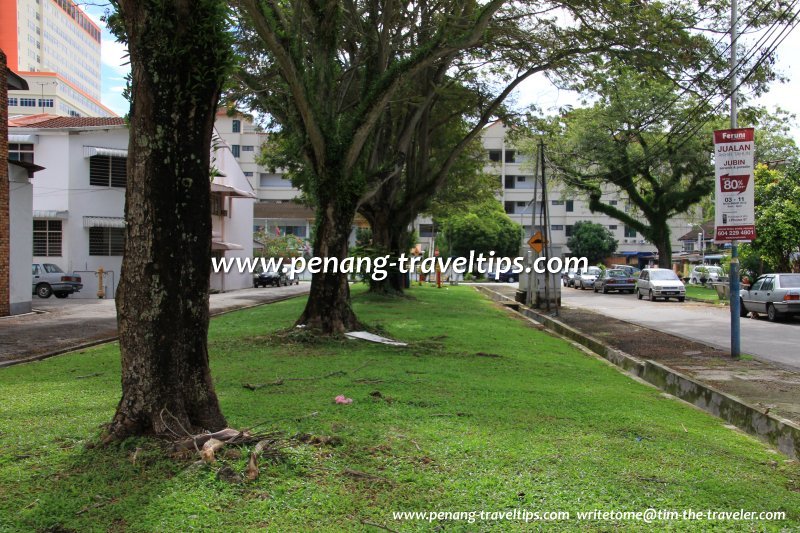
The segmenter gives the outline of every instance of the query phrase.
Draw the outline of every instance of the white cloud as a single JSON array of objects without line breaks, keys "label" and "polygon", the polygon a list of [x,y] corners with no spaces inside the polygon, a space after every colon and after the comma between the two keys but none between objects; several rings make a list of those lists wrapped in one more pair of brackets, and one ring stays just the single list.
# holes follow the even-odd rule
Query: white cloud
[{"label": "white cloud", "polygon": [[113,40],[104,34],[101,49],[101,62],[106,66],[111,68],[117,76],[124,76],[129,72],[130,68],[127,47],[123,44]]}]

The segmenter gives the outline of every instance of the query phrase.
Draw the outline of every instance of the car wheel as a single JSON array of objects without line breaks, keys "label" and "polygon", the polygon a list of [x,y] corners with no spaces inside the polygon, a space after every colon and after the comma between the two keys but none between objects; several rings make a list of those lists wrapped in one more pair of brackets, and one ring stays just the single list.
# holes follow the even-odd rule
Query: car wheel
[{"label": "car wheel", "polygon": [[773,304],[768,304],[767,311],[767,317],[770,322],[775,322],[780,321],[781,317],[775,308]]},{"label": "car wheel", "polygon": [[685,297],[679,297],[678,300],[679,302],[683,302],[685,301]]},{"label": "car wheel", "polygon": [[602,290],[603,294],[608,294],[608,289],[605,285]]},{"label": "car wheel", "polygon": [[52,290],[49,284],[43,283],[36,286],[36,294],[41,298],[48,298],[52,295]]},{"label": "car wheel", "polygon": [[54,294],[56,297],[61,299],[66,298],[69,296],[69,292],[59,291],[58,292],[54,292]]},{"label": "car wheel", "polygon": [[512,276],[511,275],[508,279],[509,284],[510,283],[512,283],[516,282],[516,278]]},{"label": "car wheel", "polygon": [[641,290],[637,289],[636,290],[637,298],[638,300],[642,300],[643,298],[643,294],[642,296]]},{"label": "car wheel", "polygon": [[649,299],[651,302],[655,302],[656,300],[656,299],[653,293],[652,288],[649,292]]},{"label": "car wheel", "polygon": [[595,285],[593,288],[593,292],[597,293],[598,291],[598,289]]}]

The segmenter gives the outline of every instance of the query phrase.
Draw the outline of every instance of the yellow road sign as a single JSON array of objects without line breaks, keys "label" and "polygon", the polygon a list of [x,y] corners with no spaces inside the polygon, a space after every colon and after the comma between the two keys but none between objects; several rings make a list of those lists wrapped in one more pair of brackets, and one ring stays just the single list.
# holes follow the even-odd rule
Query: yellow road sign
[{"label": "yellow road sign", "polygon": [[538,231],[532,235],[528,242],[529,246],[538,253],[542,252],[545,242],[542,235],[541,231]]}]

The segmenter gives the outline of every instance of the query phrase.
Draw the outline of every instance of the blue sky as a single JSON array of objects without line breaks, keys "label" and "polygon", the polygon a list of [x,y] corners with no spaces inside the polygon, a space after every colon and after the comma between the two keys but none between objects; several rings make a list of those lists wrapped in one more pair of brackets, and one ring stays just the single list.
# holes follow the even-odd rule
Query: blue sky
[{"label": "blue sky", "polygon": [[[88,5],[83,8],[103,30],[101,55],[102,59],[102,103],[121,116],[127,113],[130,104],[121,96],[125,85],[125,77],[129,70],[126,48],[109,33],[100,19],[106,9],[102,6]],[[791,81],[784,84],[774,84],[769,93],[754,101],[772,110],[780,107],[800,117],[800,65],[795,59],[800,56],[800,31],[793,31],[778,49],[776,65],[779,71]],[[530,79],[514,94],[514,98],[519,106],[537,105],[546,112],[552,112],[564,105],[580,106],[580,97],[576,93],[557,89],[542,75]],[[796,143],[800,144],[800,127],[795,123],[792,129]]]}]

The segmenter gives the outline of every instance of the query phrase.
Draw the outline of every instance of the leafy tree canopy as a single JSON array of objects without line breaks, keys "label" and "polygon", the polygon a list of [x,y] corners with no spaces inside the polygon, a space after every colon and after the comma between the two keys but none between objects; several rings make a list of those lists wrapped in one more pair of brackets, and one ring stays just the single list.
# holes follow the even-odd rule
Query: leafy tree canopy
[{"label": "leafy tree canopy", "polygon": [[755,172],[755,208],[756,240],[748,246],[753,254],[763,261],[767,269],[780,272],[788,272],[799,263],[798,258],[800,251],[800,169],[796,163],[783,170],[769,168],[765,165],[758,165]]},{"label": "leafy tree canopy", "polygon": [[587,221],[579,221],[573,227],[572,236],[567,240],[567,244],[573,256],[582,257],[586,257],[590,264],[595,264],[608,257],[616,251],[618,242],[613,236],[611,232],[603,225]]},{"label": "leafy tree canopy", "polygon": [[494,251],[496,256],[517,257],[520,246],[523,232],[522,226],[512,221],[505,212],[502,206],[495,198],[477,206],[468,213],[455,214],[443,221],[442,230],[446,245],[442,247],[442,254],[448,251],[452,257],[468,257],[470,252],[483,253],[485,257],[489,257],[489,252]]}]

